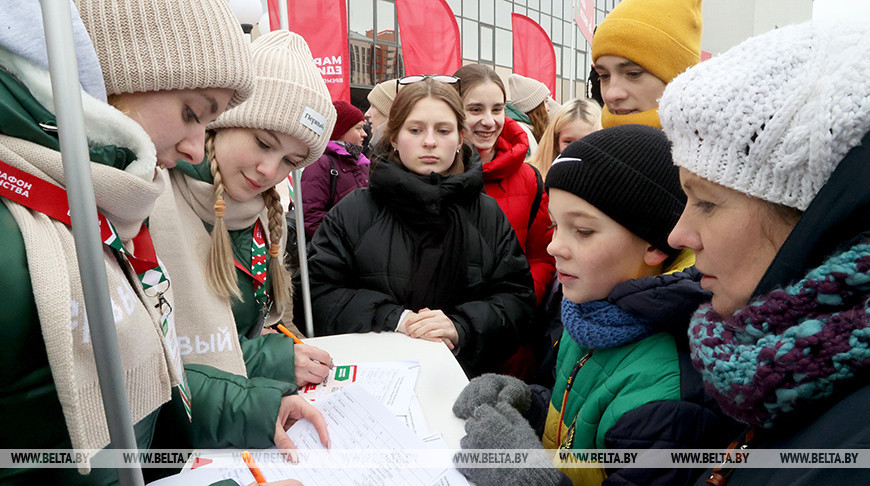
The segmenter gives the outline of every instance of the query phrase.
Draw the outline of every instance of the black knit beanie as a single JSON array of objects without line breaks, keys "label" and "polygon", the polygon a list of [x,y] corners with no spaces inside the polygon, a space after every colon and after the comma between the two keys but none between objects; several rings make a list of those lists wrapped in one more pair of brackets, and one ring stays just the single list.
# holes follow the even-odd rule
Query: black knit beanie
[{"label": "black knit beanie", "polygon": [[555,188],[569,192],[585,200],[636,235],[670,256],[680,253],[667,244],[668,235],[676,224],[686,204],[686,197],[680,186],[678,169],[672,162],[669,141],[661,130],[643,125],[621,125],[598,131],[570,144],[554,162],[546,177],[546,190]]}]

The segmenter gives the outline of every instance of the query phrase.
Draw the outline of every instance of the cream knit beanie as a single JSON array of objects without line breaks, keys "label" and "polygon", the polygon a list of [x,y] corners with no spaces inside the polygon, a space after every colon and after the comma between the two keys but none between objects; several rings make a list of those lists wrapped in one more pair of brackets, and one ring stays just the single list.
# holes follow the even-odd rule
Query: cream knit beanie
[{"label": "cream knit beanie", "polygon": [[224,0],[74,0],[86,29],[92,40],[103,71],[108,95],[127,93],[204,88],[230,88],[236,91],[228,106],[236,106],[249,95],[253,85],[250,52],[238,21]]},{"label": "cream knit beanie", "polygon": [[724,53],[691,68],[668,85],[660,102],[659,113],[663,128],[673,144],[673,159],[676,164],[707,180],[755,197],[801,210],[805,210],[849,150],[858,145],[870,128],[870,25],[845,22],[826,24],[808,22],[778,29],[745,41]]},{"label": "cream knit beanie", "polygon": [[306,166],[317,160],[324,152],[336,120],[336,114],[327,88],[315,64],[308,46],[304,39],[297,34],[278,30],[258,37],[251,45],[254,64],[255,79],[253,93],[249,99],[240,105],[225,112],[209,125],[209,129],[235,127],[271,130],[296,137],[308,146],[309,153],[302,166]]},{"label": "cream knit beanie", "polygon": [[534,79],[522,76],[518,74],[511,74],[508,79],[510,96],[511,96],[510,102],[519,110],[524,113],[529,113],[543,102],[549,98],[550,94],[549,90],[545,84]]},{"label": "cream knit beanie", "polygon": [[376,108],[378,111],[386,117],[389,117],[391,107],[397,93],[397,86],[398,82],[397,78],[392,80],[384,81],[378,84],[371,90],[367,96],[367,99],[372,107]]}]

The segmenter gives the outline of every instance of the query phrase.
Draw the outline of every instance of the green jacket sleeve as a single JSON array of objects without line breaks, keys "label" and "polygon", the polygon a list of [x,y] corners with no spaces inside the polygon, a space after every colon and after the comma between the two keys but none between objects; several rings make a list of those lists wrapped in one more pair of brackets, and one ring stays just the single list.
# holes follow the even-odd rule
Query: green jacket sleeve
[{"label": "green jacket sleeve", "polygon": [[266,378],[296,384],[295,373],[295,357],[293,340],[282,334],[266,334],[250,339],[240,335],[241,348],[248,376]]},{"label": "green jacket sleeve", "polygon": [[213,367],[193,364],[185,366],[191,397],[192,414],[191,439],[194,448],[267,448],[274,445],[273,440],[281,398],[296,392],[297,388],[294,384],[260,377],[249,378],[224,372]]}]

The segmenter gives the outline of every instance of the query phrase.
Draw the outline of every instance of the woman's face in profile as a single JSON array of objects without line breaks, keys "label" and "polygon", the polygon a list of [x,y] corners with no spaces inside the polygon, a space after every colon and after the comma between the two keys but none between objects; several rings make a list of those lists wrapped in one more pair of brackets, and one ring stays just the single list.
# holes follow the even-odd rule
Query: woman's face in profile
[{"label": "woman's face in profile", "polygon": [[704,275],[700,285],[713,293],[712,307],[721,317],[729,316],[747,304],[754,290],[794,226],[776,216],[768,203],[706,180],[680,167],[680,180],[687,197],[687,204],[677,224],[670,234],[668,242],[673,248],[689,248],[695,252],[697,269]]}]

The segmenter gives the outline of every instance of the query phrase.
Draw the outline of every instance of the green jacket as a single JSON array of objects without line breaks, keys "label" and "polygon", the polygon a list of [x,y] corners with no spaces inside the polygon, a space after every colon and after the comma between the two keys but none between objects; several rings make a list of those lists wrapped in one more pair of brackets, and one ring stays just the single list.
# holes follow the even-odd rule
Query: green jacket
[{"label": "green jacket", "polygon": [[[248,377],[234,375],[206,365],[187,364],[185,369],[192,396],[193,421],[189,423],[182,407],[175,403],[164,407],[159,424],[160,431],[169,434],[157,434],[155,448],[222,448],[228,447],[247,448],[267,448],[272,446],[280,398],[296,392],[293,341],[282,334],[260,335],[260,307],[253,298],[254,281],[249,275],[237,269],[238,281],[243,300],[233,300],[232,307]],[[252,228],[229,232],[235,258],[241,262],[250,262]],[[194,165],[181,162],[176,169],[195,179],[211,182],[212,178],[207,163]],[[209,417],[204,420],[196,420],[200,416]],[[267,277],[266,286],[271,285]]]},{"label": "green jacket", "polygon": [[[47,356],[35,303],[23,238],[20,229],[5,204],[0,204],[0,281],[4,294],[0,312],[0,340],[4,347],[0,359],[0,449],[70,449],[71,444]],[[59,143],[55,132],[41,129],[39,123],[56,126],[55,116],[39,104],[24,85],[4,71],[0,69],[0,133],[28,141],[59,151]],[[89,476],[82,476],[73,468],[58,469],[0,469],[0,484],[111,484],[117,481],[116,470],[94,469]],[[90,155],[91,161],[123,169],[136,157],[125,148],[111,146],[91,147]],[[157,411],[133,425],[138,447],[147,449],[151,443]]]}]

